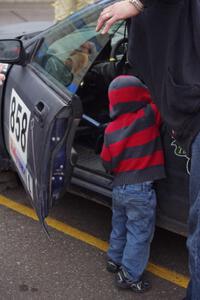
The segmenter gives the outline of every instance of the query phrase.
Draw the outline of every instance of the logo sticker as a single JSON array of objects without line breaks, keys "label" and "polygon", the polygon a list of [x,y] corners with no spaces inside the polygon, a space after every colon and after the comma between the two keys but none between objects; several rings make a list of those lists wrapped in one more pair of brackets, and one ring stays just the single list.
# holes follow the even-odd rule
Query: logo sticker
[{"label": "logo sticker", "polygon": [[187,174],[191,175],[190,174],[190,157],[187,156],[186,152],[181,146],[177,145],[176,141],[174,138],[171,144],[171,146],[175,147],[174,152],[175,155],[179,157],[184,157],[186,160],[186,168]]}]

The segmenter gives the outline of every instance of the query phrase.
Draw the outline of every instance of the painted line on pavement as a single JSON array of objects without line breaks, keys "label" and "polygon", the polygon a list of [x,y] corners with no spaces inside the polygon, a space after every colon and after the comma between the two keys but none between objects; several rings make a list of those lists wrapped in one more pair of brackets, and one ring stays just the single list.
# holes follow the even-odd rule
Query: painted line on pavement
[{"label": "painted line on pavement", "polygon": [[[51,227],[56,230],[83,242],[93,246],[105,252],[107,251],[108,247],[108,243],[89,234],[72,227],[64,223],[50,217],[46,218],[46,223]],[[172,271],[168,269],[152,263],[148,263],[147,271],[148,271],[157,276],[181,287],[186,288],[189,282],[189,278],[176,272]],[[4,196],[0,195],[0,205],[1,205],[21,214],[34,220],[38,221],[35,211],[31,208],[16,202]]]}]

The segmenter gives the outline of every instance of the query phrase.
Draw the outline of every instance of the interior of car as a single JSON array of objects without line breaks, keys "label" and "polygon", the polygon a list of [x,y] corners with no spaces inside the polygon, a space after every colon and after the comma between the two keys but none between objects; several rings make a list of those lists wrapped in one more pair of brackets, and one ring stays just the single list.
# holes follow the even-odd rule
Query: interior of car
[{"label": "interior of car", "polygon": [[122,37],[116,44],[112,45],[109,42],[100,54],[88,72],[86,76],[80,85],[77,93],[82,103],[83,109],[83,115],[75,137],[74,147],[78,154],[78,158],[77,165],[87,169],[91,169],[96,172],[105,173],[104,169],[101,163],[100,154],[102,148],[103,142],[104,131],[107,124],[110,121],[109,112],[108,91],[109,83],[117,76],[124,73],[130,73],[130,68],[126,61],[126,55],[127,39]]}]

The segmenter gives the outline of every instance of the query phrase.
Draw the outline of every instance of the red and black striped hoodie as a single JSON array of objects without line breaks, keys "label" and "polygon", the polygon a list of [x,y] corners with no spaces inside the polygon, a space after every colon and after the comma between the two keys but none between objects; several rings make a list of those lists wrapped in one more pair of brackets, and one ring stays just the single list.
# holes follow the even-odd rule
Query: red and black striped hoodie
[{"label": "red and black striped hoodie", "polygon": [[160,113],[151,99],[148,89],[138,78],[131,76],[119,76],[111,82],[108,93],[109,101],[110,116],[112,120],[108,125],[105,131],[103,148],[101,154],[102,161],[106,171],[114,175],[114,186],[126,184],[131,184],[157,180],[165,177],[164,162],[164,156],[161,142],[159,129],[161,122]]}]

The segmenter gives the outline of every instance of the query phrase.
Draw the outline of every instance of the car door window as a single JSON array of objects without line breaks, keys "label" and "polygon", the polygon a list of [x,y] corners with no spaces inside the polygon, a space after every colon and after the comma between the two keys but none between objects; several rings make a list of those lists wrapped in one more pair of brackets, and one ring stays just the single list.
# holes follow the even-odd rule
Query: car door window
[{"label": "car door window", "polygon": [[63,89],[67,89],[70,93],[75,93],[82,79],[89,68],[110,38],[120,25],[119,23],[112,27],[110,34],[103,35],[96,32],[96,24],[100,11],[101,6],[92,6],[91,9],[86,9],[80,13],[79,12],[62,21],[45,32],[42,43],[33,60],[33,64],[42,72]]}]

